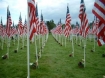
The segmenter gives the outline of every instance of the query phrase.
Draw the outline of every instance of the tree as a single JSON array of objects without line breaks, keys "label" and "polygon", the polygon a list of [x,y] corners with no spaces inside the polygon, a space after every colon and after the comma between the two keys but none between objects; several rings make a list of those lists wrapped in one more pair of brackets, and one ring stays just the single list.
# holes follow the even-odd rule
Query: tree
[{"label": "tree", "polygon": [[71,24],[71,25],[72,30],[75,26],[74,24]]},{"label": "tree", "polygon": [[93,21],[89,23],[89,27],[92,28],[94,21]]},{"label": "tree", "polygon": [[46,23],[48,27],[49,31],[55,27],[56,25],[53,20],[49,20],[51,21],[46,21]]}]

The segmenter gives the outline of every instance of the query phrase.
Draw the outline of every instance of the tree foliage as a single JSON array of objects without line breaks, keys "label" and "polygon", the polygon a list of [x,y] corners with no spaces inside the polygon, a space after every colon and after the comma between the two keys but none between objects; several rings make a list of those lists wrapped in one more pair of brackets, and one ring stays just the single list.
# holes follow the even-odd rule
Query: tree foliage
[{"label": "tree foliage", "polygon": [[48,27],[49,31],[55,27],[56,25],[53,20],[49,20],[51,21],[46,21],[46,23]]}]

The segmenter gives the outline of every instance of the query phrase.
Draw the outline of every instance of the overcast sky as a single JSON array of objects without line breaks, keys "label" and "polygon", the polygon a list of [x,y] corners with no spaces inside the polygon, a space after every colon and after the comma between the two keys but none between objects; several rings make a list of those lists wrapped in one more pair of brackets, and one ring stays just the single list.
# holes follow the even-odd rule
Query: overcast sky
[{"label": "overcast sky", "polygon": [[[69,5],[69,9],[72,21],[70,22],[73,24],[74,24],[77,22],[75,21],[80,22],[79,18],[78,17],[79,12],[80,8],[80,0],[34,0],[37,2],[38,6],[38,14],[40,19],[41,11],[42,9],[42,13],[45,21],[47,21],[52,19],[56,22],[54,23],[57,23],[61,17],[62,23],[66,23],[65,22],[67,7],[67,2]],[[20,13],[21,11],[22,20],[24,24],[25,17],[27,17],[27,0],[0,0],[0,18],[1,16],[4,24],[6,23],[7,10],[7,6],[9,6],[10,11],[12,20],[16,25],[18,22]],[[89,21],[89,22],[93,21],[94,17],[94,14],[93,16],[92,11],[94,3],[95,0],[84,0],[86,8],[87,17]]]}]

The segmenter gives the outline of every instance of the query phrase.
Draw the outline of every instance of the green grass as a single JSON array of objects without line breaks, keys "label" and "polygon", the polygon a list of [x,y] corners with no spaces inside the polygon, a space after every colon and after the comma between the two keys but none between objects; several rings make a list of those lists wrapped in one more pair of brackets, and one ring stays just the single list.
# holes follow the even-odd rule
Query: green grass
[{"label": "green grass", "polygon": [[[69,57],[69,53],[70,55],[72,53],[72,49],[71,42],[67,40],[67,46],[60,46],[54,39],[50,34],[49,37],[48,41],[45,46],[42,53],[42,57],[39,60],[39,68],[37,69],[30,69],[30,78],[102,78],[105,73],[105,58],[102,57],[102,55],[104,52],[104,48],[105,46],[100,47],[96,45],[96,52],[90,52],[90,51],[93,47],[93,42],[89,41],[87,41],[86,52],[86,67],[84,68],[80,68],[78,67],[78,63],[82,58],[83,60],[83,51],[82,47],[77,45],[78,44],[74,44],[75,49],[75,53],[74,57]],[[24,49],[21,50],[20,48],[18,53],[13,53],[14,49],[16,49],[17,45],[17,44],[14,46],[10,47],[10,58],[8,59],[2,60],[4,59],[0,59],[0,78],[26,78],[27,76],[27,50],[26,46]],[[30,45],[30,62],[35,62],[35,47],[34,43]],[[0,50],[0,56],[1,56],[6,53],[6,43],[3,50]],[[22,46],[22,43],[20,43],[20,46]],[[37,43],[38,45],[38,40]],[[74,41],[75,43],[75,40]],[[78,42],[79,44],[79,41]],[[12,43],[11,44],[12,46]]]}]

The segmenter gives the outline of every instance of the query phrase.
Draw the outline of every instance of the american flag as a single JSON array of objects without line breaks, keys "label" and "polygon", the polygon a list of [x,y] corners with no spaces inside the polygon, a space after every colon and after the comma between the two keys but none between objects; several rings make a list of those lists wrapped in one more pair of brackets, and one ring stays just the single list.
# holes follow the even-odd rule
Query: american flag
[{"label": "american flag", "polygon": [[43,20],[43,16],[41,12],[41,16],[40,29],[40,34],[44,35],[48,33],[48,28],[44,21]]},{"label": "american flag", "polygon": [[93,28],[92,26],[92,31],[94,35],[97,35],[97,33],[99,21],[96,17],[94,17]]},{"label": "american flag", "polygon": [[0,29],[0,36],[2,36],[3,32],[2,33],[3,29],[3,26],[2,19],[1,17]]},{"label": "american flag", "polygon": [[14,23],[13,21],[13,26],[11,28],[11,35],[9,36],[13,36],[18,33],[17,32],[15,25],[14,27]]},{"label": "american flag", "polygon": [[60,18],[59,25],[59,33],[61,36],[62,32],[62,25],[61,20]]},{"label": "american flag", "polygon": [[27,22],[25,17],[24,28],[24,33],[27,34]]},{"label": "american flag", "polygon": [[20,36],[22,36],[23,32],[23,27],[22,22],[21,13],[20,13],[18,25],[18,31]]},{"label": "american flag", "polygon": [[99,19],[98,29],[97,33],[98,39],[98,45],[101,46],[104,44],[105,44],[105,33],[104,35],[105,31],[105,9],[104,11],[105,7],[105,0],[96,0],[94,4],[94,7],[92,11],[95,16]]},{"label": "american flag", "polygon": [[29,31],[30,35],[29,33],[29,38],[31,41],[34,34],[35,32],[36,34],[36,16],[35,12],[36,10],[35,5],[35,1],[33,0],[28,0],[28,12],[29,20],[29,24],[30,28],[29,26]]},{"label": "american flag", "polygon": [[79,30],[78,26],[77,26],[73,29],[72,29],[70,33],[77,34],[78,34]]},{"label": "american flag", "polygon": [[44,35],[48,33],[48,28],[46,24],[44,23],[43,29],[43,33]]},{"label": "american flag", "polygon": [[39,21],[38,12],[38,8],[36,3],[36,30],[37,34],[40,34],[40,28]]},{"label": "american flag", "polygon": [[71,19],[69,11],[69,7],[67,5],[67,11],[65,24],[64,34],[67,38],[70,34],[71,27],[70,23]]},{"label": "american flag", "polygon": [[55,33],[58,34],[62,34],[62,29],[61,18],[57,25],[55,29]]},{"label": "american flag", "polygon": [[40,27],[40,32],[43,36],[44,32],[44,25],[45,25],[43,20],[43,16],[41,12],[41,16]]},{"label": "american flag", "polygon": [[81,36],[86,37],[88,35],[88,31],[89,29],[87,16],[85,12],[86,8],[85,7],[84,0],[81,0],[80,11],[79,16],[81,23],[80,31],[80,35],[83,35]]},{"label": "american flag", "polygon": [[12,23],[11,16],[9,9],[9,7],[7,7],[7,19],[6,32],[8,37],[10,37],[10,33],[11,35],[10,31],[11,33],[11,27]]},{"label": "american flag", "polygon": [[6,29],[3,25],[2,19],[1,17],[0,29],[0,36],[4,37],[8,34],[6,34]]}]

